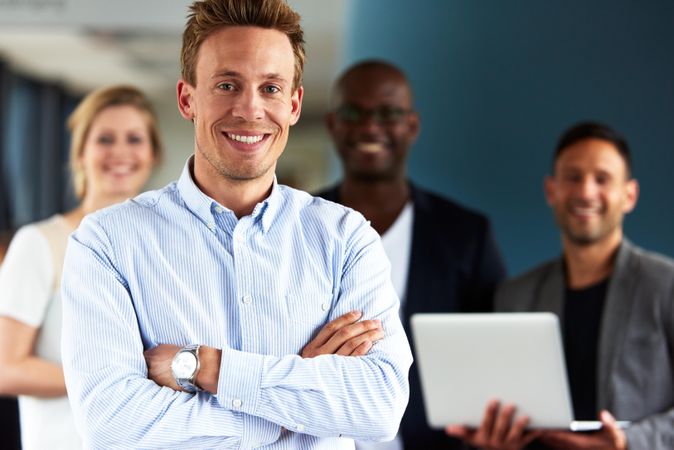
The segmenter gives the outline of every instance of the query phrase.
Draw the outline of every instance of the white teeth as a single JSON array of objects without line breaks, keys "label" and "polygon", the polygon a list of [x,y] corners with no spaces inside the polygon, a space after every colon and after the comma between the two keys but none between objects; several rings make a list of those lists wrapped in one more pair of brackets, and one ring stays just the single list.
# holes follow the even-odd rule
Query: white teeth
[{"label": "white teeth", "polygon": [[227,135],[230,139],[244,143],[249,144],[253,144],[259,142],[263,139],[264,135],[250,136],[234,135],[236,134],[227,133]]},{"label": "white teeth", "polygon": [[107,168],[108,171],[115,175],[125,175],[129,174],[133,171],[133,167],[128,165],[125,165],[121,166],[112,166]]},{"label": "white teeth", "polygon": [[356,147],[360,151],[362,151],[368,153],[376,153],[380,152],[384,150],[384,146],[380,143],[374,142],[371,142],[367,143],[358,143]]},{"label": "white teeth", "polygon": [[600,209],[597,207],[574,207],[572,210],[573,213],[579,215],[587,215],[596,214],[600,212]]}]

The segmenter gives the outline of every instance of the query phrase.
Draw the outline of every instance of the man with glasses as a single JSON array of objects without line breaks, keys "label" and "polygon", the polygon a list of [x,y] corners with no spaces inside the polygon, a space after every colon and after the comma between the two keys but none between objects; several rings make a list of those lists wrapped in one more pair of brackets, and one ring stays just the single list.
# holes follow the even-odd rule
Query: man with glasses
[{"label": "man with glasses", "polygon": [[[327,114],[326,123],[343,164],[344,179],[336,186],[317,195],[344,204],[362,213],[380,235],[392,266],[392,281],[401,300],[401,315],[405,329],[409,331],[409,319],[412,314],[422,312],[482,311],[491,309],[491,299],[495,285],[505,276],[505,269],[493,237],[488,219],[453,202],[421,189],[407,179],[406,162],[409,151],[418,134],[420,118],[413,106],[412,92],[408,81],[400,69],[385,61],[367,60],[352,66],[337,80],[332,99],[332,110]],[[410,399],[397,439],[383,448],[399,449],[403,448],[444,449],[457,448],[460,444],[438,431],[431,430],[426,423],[417,369],[413,364],[410,374]],[[373,448],[359,443],[359,449]]]}]

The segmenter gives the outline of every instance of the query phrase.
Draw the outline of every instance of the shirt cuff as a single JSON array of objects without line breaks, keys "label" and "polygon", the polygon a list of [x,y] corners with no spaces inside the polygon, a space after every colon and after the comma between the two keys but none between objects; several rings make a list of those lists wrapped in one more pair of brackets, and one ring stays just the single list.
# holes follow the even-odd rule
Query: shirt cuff
[{"label": "shirt cuff", "polygon": [[235,350],[228,348],[222,348],[220,370],[218,382],[218,390],[216,397],[221,407],[234,411],[255,415],[259,397],[264,356]]},{"label": "shirt cuff", "polygon": [[246,448],[250,446],[259,446],[273,442],[279,438],[281,427],[271,422],[256,416],[256,412],[260,394],[262,373],[265,357],[261,355],[243,352],[223,347],[222,352],[217,395],[218,402],[223,408],[243,414],[242,446]]}]

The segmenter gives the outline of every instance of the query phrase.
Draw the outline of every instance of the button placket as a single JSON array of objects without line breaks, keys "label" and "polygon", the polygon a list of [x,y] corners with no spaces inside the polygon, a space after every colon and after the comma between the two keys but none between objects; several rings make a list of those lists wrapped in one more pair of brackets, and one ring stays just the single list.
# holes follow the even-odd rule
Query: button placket
[{"label": "button placket", "polygon": [[233,252],[235,256],[236,283],[239,309],[239,324],[241,335],[241,351],[257,352],[260,345],[259,337],[260,331],[260,326],[258,313],[259,303],[261,299],[255,279],[256,265],[253,248],[247,245],[247,239],[255,232],[251,228],[250,217],[246,216],[241,218],[235,226],[232,234]]}]

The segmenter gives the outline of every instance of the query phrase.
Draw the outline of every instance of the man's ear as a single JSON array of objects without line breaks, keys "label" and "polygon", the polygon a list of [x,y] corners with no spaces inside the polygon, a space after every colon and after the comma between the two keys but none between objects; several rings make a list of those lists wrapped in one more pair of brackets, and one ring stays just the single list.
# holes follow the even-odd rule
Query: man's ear
[{"label": "man's ear", "polygon": [[409,134],[411,137],[410,141],[412,142],[416,141],[419,133],[420,127],[420,120],[419,115],[417,111],[413,111],[408,114],[407,121],[410,132]]},{"label": "man's ear", "polygon": [[626,182],[625,191],[626,199],[625,203],[623,207],[623,213],[627,214],[631,212],[636,206],[639,194],[639,185],[637,179],[631,179]]},{"label": "man's ear", "polygon": [[194,120],[195,114],[194,106],[193,101],[193,97],[194,87],[187,82],[182,79],[180,79],[177,84],[176,88],[177,92],[177,98],[179,110],[181,115],[186,119],[192,121]]},{"label": "man's ear", "polygon": [[291,113],[290,126],[295,125],[299,119],[301,111],[302,106],[303,92],[303,86],[299,86],[296,90],[291,97]]}]

